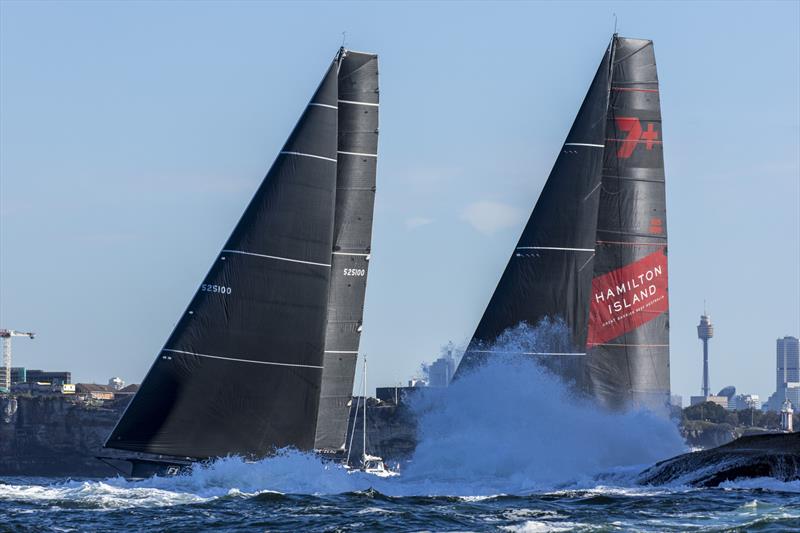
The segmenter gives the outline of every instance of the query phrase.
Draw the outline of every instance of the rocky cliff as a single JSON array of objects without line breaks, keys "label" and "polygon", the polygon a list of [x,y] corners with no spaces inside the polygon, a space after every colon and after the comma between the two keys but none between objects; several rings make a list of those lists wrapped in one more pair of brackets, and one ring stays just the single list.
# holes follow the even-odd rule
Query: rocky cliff
[{"label": "rocky cliff", "polygon": [[[73,397],[41,395],[37,396],[17,396],[15,413],[0,420],[0,476],[75,476],[102,477],[117,475],[117,471],[95,458],[100,447],[118,419],[127,402],[127,398],[102,404],[82,402]],[[11,399],[3,396],[0,400],[0,412],[6,413]]]}]

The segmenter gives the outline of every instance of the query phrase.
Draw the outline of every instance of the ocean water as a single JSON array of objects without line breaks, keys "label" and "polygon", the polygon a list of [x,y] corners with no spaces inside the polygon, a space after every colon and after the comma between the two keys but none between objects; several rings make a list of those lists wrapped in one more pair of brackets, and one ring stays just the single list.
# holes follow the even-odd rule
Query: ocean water
[{"label": "ocean water", "polygon": [[[637,484],[637,473],[657,461],[687,451],[675,424],[663,416],[643,411],[609,413],[573,396],[559,381],[528,359],[501,357],[434,395],[422,395],[414,405],[419,420],[418,445],[413,458],[401,466],[401,476],[386,479],[346,469],[292,449],[255,463],[234,457],[224,458],[180,476],[129,480],[120,477],[105,479],[0,478],[0,531],[369,531],[505,531],[532,532],[561,531],[800,531],[800,482],[783,483],[773,479],[738,480],[714,489],[697,489],[682,485],[680,480],[668,487],[645,487]],[[543,333],[524,329],[520,333],[526,337]]]},{"label": "ocean water", "polygon": [[[493,531],[519,532],[614,531],[800,531],[800,484],[761,479],[730,483],[719,489],[661,488],[597,484],[593,487],[538,490],[523,494],[500,494],[477,496],[416,495],[392,496],[374,488],[340,491],[335,489],[342,479],[328,485],[330,492],[270,491],[270,477],[263,477],[260,491],[251,486],[259,477],[260,466],[249,465],[253,473],[237,467],[228,470],[228,464],[206,479],[126,481],[122,479],[93,480],[3,479],[0,483],[0,531],[257,531],[325,532],[342,531]],[[366,486],[371,483],[359,479],[352,484]],[[237,481],[237,476],[244,474],[246,482]]]}]

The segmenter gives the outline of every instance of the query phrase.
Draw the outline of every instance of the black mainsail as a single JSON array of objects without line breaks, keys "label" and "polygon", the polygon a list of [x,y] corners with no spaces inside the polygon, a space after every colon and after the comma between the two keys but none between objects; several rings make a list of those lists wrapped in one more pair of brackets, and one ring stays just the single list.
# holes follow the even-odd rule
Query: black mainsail
[{"label": "black mainsail", "polygon": [[331,288],[334,243],[338,208],[337,191],[340,180],[355,181],[356,172],[342,174],[336,170],[342,155],[339,127],[340,74],[347,52],[340,50],[290,136],[144,380],[140,388],[105,444],[107,448],[191,458],[204,458],[235,454],[260,457],[286,445],[308,450],[314,447],[316,430],[328,338],[326,334]]},{"label": "black mainsail", "polygon": [[361,334],[371,242],[372,225],[376,180],[379,97],[377,55],[348,51],[344,52],[338,76],[338,163],[331,277],[330,282],[322,384],[314,448],[337,453],[345,448],[357,355]]},{"label": "black mainsail", "polygon": [[529,220],[472,339],[459,369],[468,368],[489,357],[491,346],[502,333],[522,323],[534,325],[545,319],[563,320],[572,338],[558,350],[522,352],[535,357],[580,390],[595,397],[606,406],[620,408],[636,405],[661,406],[668,402],[669,390],[668,324],[665,197],[659,95],[652,41],[613,37],[579,112]]}]

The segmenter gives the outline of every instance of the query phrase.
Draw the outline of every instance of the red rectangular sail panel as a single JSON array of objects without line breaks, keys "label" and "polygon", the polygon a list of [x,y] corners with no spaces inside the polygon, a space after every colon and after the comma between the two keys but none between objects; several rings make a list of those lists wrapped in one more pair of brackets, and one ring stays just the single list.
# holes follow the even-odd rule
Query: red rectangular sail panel
[{"label": "red rectangular sail panel", "polygon": [[638,327],[648,322],[668,309],[667,278],[667,259],[665,248],[661,249],[633,263],[594,278],[592,284],[589,330],[587,341],[588,347],[604,343]]}]

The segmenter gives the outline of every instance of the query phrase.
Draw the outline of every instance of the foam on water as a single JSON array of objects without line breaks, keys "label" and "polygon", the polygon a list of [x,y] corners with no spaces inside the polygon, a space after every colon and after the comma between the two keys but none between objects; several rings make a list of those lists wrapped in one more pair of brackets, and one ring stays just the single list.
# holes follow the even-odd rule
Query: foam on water
[{"label": "foam on water", "polygon": [[727,481],[720,484],[720,488],[735,490],[765,490],[775,492],[783,492],[800,493],[800,480],[790,481],[781,481],[777,479],[768,477],[762,477],[758,478],[742,479],[731,481]]}]

